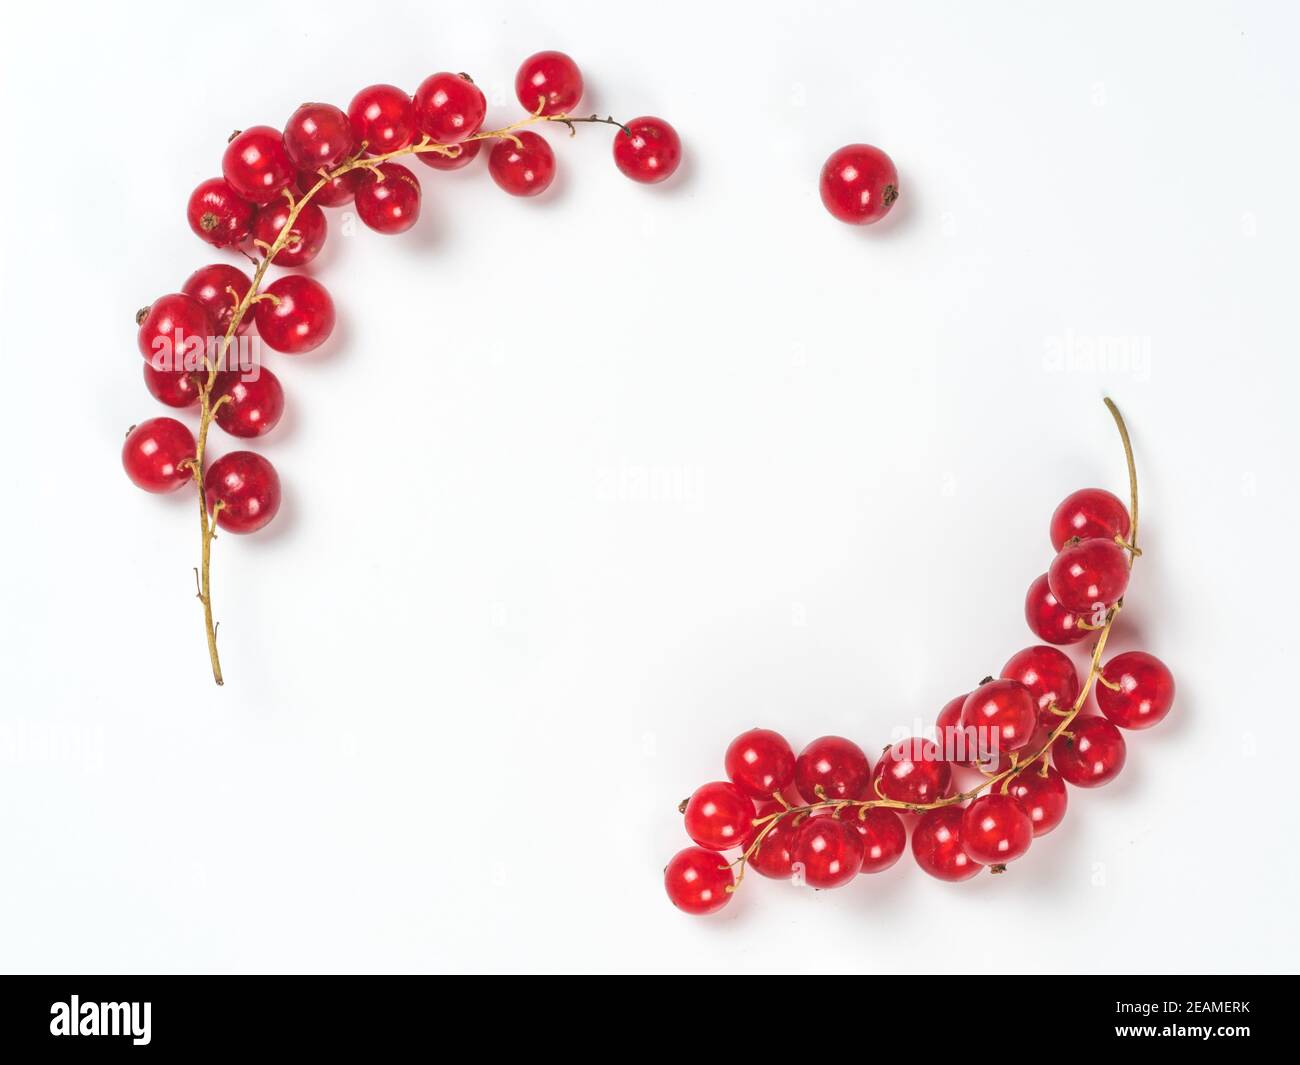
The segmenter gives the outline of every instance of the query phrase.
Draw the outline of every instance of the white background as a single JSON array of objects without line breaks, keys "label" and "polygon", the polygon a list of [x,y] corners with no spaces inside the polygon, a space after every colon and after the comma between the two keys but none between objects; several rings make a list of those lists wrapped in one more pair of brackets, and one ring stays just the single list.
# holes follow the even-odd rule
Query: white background
[{"label": "white background", "polygon": [[[0,966],[18,970],[686,970],[840,972],[1294,969],[1297,943],[1294,724],[1296,493],[1297,15],[1285,4],[773,4],[230,3],[221,6],[19,5],[4,33],[3,492],[0,579]],[[511,200],[477,166],[452,176],[424,170],[425,216],[402,238],[335,231],[314,268],[340,307],[338,337],[313,358],[272,357],[291,404],[284,424],[259,445],[285,480],[286,507],[264,535],[216,541],[213,579],[227,687],[211,685],[191,576],[198,549],[193,497],[151,498],[129,485],[118,464],[123,431],[162,410],[142,389],[132,313],[214,256],[184,224],[187,192],[216,171],[228,132],[385,80],[413,89],[428,72],[469,70],[490,95],[493,123],[516,119],[512,74],[523,56],[547,46],[570,51],[587,75],[589,109],[665,116],[681,131],[688,159],[672,183],[645,189],[614,170],[605,127],[553,138],[562,174],[544,200]],[[1140,465],[1144,547],[1115,645],[1149,648],[1176,671],[1179,702],[1162,728],[1130,736],[1130,765],[1111,788],[1073,795],[1067,821],[1004,876],[944,886],[904,861],[888,873],[821,895],[755,877],[717,919],[691,920],[665,901],[660,869],[685,841],[675,804],[697,784],[718,777],[728,739],[756,723],[785,731],[796,745],[834,731],[876,750],[1032,641],[1020,614],[1025,586],[1048,565],[1050,510],[1072,488],[1126,485],[1104,393],[1128,414]],[[859,231],[832,221],[817,200],[817,170],[832,148],[860,139],[885,147],[901,170],[902,198],[887,223]]]}]

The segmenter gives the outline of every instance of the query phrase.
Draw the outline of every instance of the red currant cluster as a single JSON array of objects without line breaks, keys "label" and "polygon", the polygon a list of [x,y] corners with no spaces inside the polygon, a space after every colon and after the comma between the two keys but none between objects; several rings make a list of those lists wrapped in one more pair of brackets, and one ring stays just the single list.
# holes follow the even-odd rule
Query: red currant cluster
[{"label": "red currant cluster", "polygon": [[268,266],[300,268],[317,258],[329,231],[323,208],[350,204],[366,227],[389,235],[409,230],[419,218],[422,192],[416,174],[393,160],[410,155],[435,171],[469,166],[489,141],[487,168],[496,185],[513,196],[536,196],[554,181],[556,163],[549,142],[528,126],[561,123],[573,134],[579,122],[618,126],[613,145],[614,164],[628,177],[643,184],[663,181],[678,168],[681,144],[671,125],[650,115],[622,124],[609,117],[571,115],[584,94],[583,77],[571,57],[552,50],[531,55],[519,68],[514,88],[529,117],[497,130],[481,131],[487,109],[486,97],[467,75],[442,72],[426,77],[413,96],[391,85],[373,85],[357,93],[346,112],[329,104],[309,103],[297,108],[282,130],[260,124],[234,134],[223,151],[222,176],[203,181],[190,196],[187,213],[191,229],[208,244],[246,255],[254,265],[253,277],[224,262],[202,267],[174,294],[161,296],[136,316],[145,382],[150,394],[172,408],[198,407],[198,434],[173,417],[153,418],[130,428],[121,455],[129,479],[148,492],[171,492],[192,481],[199,488],[202,562],[197,575],[214,678],[222,683],[210,597],[210,544],[218,527],[237,534],[255,532],[273,519],[281,502],[280,481],[272,464],[253,451],[233,451],[207,464],[206,443],[211,421],[236,438],[259,437],[274,428],[284,408],[284,391],[274,372],[230,357],[252,324],[265,347],[294,356],[319,348],[336,324],[333,300],[320,282],[300,274],[285,275],[262,288]]},{"label": "red currant cluster", "polygon": [[[1096,488],[1074,492],[1057,507],[1049,527],[1056,555],[1047,575],[1034,583],[1026,612],[1031,630],[1058,645],[1096,635],[1087,674],[1082,683],[1073,661],[1055,646],[1035,645],[1013,655],[997,678],[987,677],[975,690],[950,700],[938,714],[935,740],[913,736],[885,748],[874,769],[863,749],[847,738],[827,735],[811,742],[797,757],[783,735],[756,728],[734,739],[723,760],[728,780],[704,784],[680,806],[693,845],[677,853],[665,869],[665,887],[673,904],[689,914],[711,914],[726,905],[749,867],[769,878],[798,881],[813,888],[832,888],[893,866],[905,850],[911,820],[911,852],[922,870],[943,881],[965,881],[986,867],[997,873],[1063,820],[1068,786],[1097,787],[1115,779],[1126,761],[1126,744],[1119,729],[1145,729],[1164,719],[1173,704],[1174,680],[1166,665],[1145,652],[1123,652],[1101,665],[1103,650],[1121,607],[1136,549],[1137,485],[1130,443],[1120,412],[1107,400],[1123,440],[1131,482],[1131,513],[1116,496]],[[1081,714],[1093,691],[1099,714]],[[975,779],[973,786],[960,790],[962,773]]]}]

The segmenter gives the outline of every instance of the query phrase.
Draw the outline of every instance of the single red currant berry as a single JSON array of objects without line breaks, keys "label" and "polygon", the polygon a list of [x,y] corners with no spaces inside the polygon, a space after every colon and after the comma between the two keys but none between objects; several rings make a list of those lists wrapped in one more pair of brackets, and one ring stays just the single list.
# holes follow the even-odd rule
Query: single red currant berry
[{"label": "single red currant berry", "polygon": [[226,371],[218,374],[214,385],[213,400],[217,404],[214,419],[221,428],[233,436],[248,438],[260,436],[270,431],[279,421],[284,409],[284,396],[282,387],[276,376],[266,367],[258,367],[256,377],[244,378],[239,371]]},{"label": "single red currant berry", "polygon": [[1097,702],[1103,714],[1117,726],[1127,729],[1144,729],[1155,725],[1167,715],[1173,703],[1176,686],[1170,670],[1156,657],[1144,652],[1133,651],[1116,655],[1102,668],[1095,691]]},{"label": "single red currant berry", "polygon": [[159,370],[146,361],[143,365],[145,386],[154,398],[167,405],[178,408],[188,407],[199,402],[200,396],[198,384],[194,373],[184,370]]},{"label": "single red currant berry", "polygon": [[629,122],[614,136],[613,145],[614,162],[623,174],[637,182],[651,184],[665,180],[675,172],[681,162],[681,142],[674,128],[664,120],[651,116],[642,116]]},{"label": "single red currant berry", "polygon": [[[766,877],[774,879],[790,879],[793,873],[793,846],[798,827],[793,816],[784,816],[764,835],[756,850],[751,853],[747,863],[748,867]],[[773,801],[759,804],[754,819],[761,819],[785,809],[783,805]],[[742,845],[747,849],[768,825],[753,826]]]},{"label": "single red currant berry", "polygon": [[1089,630],[1079,625],[1079,617],[1063,608],[1051,591],[1047,574],[1043,574],[1030,585],[1025,602],[1025,618],[1030,629],[1039,638],[1051,644],[1064,645],[1078,642],[1089,636]]},{"label": "single red currant berry", "polygon": [[377,168],[382,176],[367,172],[357,187],[355,208],[363,223],[375,231],[386,234],[395,234],[410,229],[419,218],[421,199],[421,189],[417,178],[409,169],[399,164],[389,162],[381,164]]},{"label": "single red currant berry", "polygon": [[1097,538],[1128,540],[1131,523],[1127,509],[1115,495],[1102,489],[1091,488],[1077,491],[1066,497],[1051,516],[1050,535],[1053,548],[1059,552],[1072,537],[1082,540]]},{"label": "single red currant berry", "polygon": [[229,532],[242,534],[257,531],[269,523],[278,511],[281,501],[281,488],[278,475],[271,463],[259,454],[249,451],[235,451],[222,456],[211,465],[205,477],[206,501],[210,512],[215,512],[217,524]]},{"label": "single red currant berry", "polygon": [[268,126],[259,125],[240,132],[229,142],[223,155],[223,176],[237,194],[256,204],[266,204],[278,197],[283,189],[287,188],[296,176],[296,170],[284,147],[281,132]]},{"label": "single red currant berry", "polygon": [[950,699],[941,710],[936,720],[936,731],[941,752],[945,760],[957,765],[968,767],[975,765],[977,754],[975,736],[963,727],[961,720],[965,701],[970,692]]},{"label": "single red currant berry", "polygon": [[986,682],[969,695],[963,707],[962,721],[963,727],[974,728],[978,755],[983,760],[991,761],[996,754],[1022,749],[1030,740],[1038,723],[1038,707],[1028,688],[1016,680],[999,679]]},{"label": "single red currant berry", "polygon": [[356,138],[349,116],[336,106],[322,103],[307,103],[299,107],[290,117],[284,128],[283,143],[287,154],[297,169],[313,171],[323,168],[329,170],[341,165],[354,151]]},{"label": "single red currant berry", "polygon": [[691,915],[705,915],[718,911],[731,900],[735,882],[732,870],[717,853],[700,847],[688,847],[677,853],[664,869],[665,889],[672,903],[679,909]]},{"label": "single red currant berry", "polygon": [[753,802],[729,782],[713,782],[700,786],[688,800],[684,813],[686,832],[697,845],[715,851],[722,851],[740,846],[747,836],[751,835],[755,813]]},{"label": "single red currant berry", "polygon": [[823,204],[834,217],[843,222],[859,225],[874,223],[886,215],[898,197],[898,176],[892,160],[880,149],[864,144],[850,144],[834,152],[823,166],[820,178],[820,191]]},{"label": "single red currant berry", "polygon": [[[336,207],[344,205],[352,201],[357,187],[366,172],[359,168],[347,172],[340,176],[328,179],[312,197],[310,202],[322,207]],[[309,193],[321,180],[323,175],[315,171],[299,171],[296,181],[297,190],[300,196]]]},{"label": "single red currant berry", "polygon": [[825,736],[811,742],[801,753],[796,761],[795,776],[796,786],[805,803],[812,804],[825,800],[862,799],[867,797],[870,785],[870,767],[867,757],[859,746],[846,738],[835,736]]},{"label": "single red currant berry", "polygon": [[965,810],[955,804],[926,811],[919,819],[912,833],[912,852],[917,863],[923,871],[941,880],[953,882],[966,880],[978,874],[982,866],[970,858],[962,844],[962,828]]},{"label": "single red currant berry", "polygon": [[1096,787],[1108,783],[1118,775],[1126,762],[1126,744],[1120,732],[1107,718],[1095,716],[1075,719],[1069,727],[1069,735],[1063,735],[1052,745],[1052,763],[1067,783],[1083,787]]},{"label": "single red currant berry", "polygon": [[895,810],[883,807],[868,808],[850,807],[841,811],[838,816],[841,821],[857,831],[863,843],[863,860],[860,873],[877,873],[889,868],[897,862],[906,847],[907,835],[903,820]]},{"label": "single red currant berry", "polygon": [[1079,678],[1074,665],[1064,653],[1050,646],[1039,645],[1024,649],[1013,656],[1002,668],[1001,677],[1021,683],[1029,690],[1037,706],[1039,724],[1050,727],[1059,724],[1059,717],[1053,711],[1053,707],[1064,711],[1072,708],[1079,694]]},{"label": "single red currant berry", "polygon": [[962,820],[961,835],[962,846],[972,860],[981,864],[997,867],[1022,856],[1028,850],[1034,834],[1032,820],[1016,799],[1007,794],[995,793],[978,796],[966,810]]},{"label": "single red currant berry", "polygon": [[885,749],[874,771],[872,789],[868,798],[883,797],[894,801],[917,805],[933,802],[945,796],[951,783],[951,765],[942,758],[942,751],[935,743],[918,737],[910,737]]},{"label": "single red currant berry", "polygon": [[825,889],[839,887],[853,879],[860,871],[863,859],[863,844],[861,836],[854,828],[837,819],[829,817],[813,817],[799,826],[794,838],[793,857],[797,870],[801,870],[803,882],[812,888]]},{"label": "single red currant berry", "polygon": [[[273,264],[283,267],[300,267],[314,260],[324,245],[327,233],[327,225],[324,213],[314,200],[301,205],[285,244],[273,257]],[[266,205],[259,210],[254,224],[253,239],[261,243],[263,252],[273,245],[289,218],[290,206],[286,200]]]},{"label": "single red currant berry", "polygon": [[254,305],[258,330],[264,342],[274,350],[289,354],[300,354],[313,350],[327,339],[334,327],[335,313],[331,297],[319,282],[301,275],[289,275],[279,279],[266,288],[261,299]]},{"label": "single red currant berry", "polygon": [[1034,836],[1044,835],[1061,823],[1066,812],[1068,801],[1067,787],[1060,774],[1054,768],[1048,767],[1046,775],[1042,774],[1037,766],[1014,776],[1008,785],[1007,793],[1017,800],[1031,820]]},{"label": "single red currant berry", "polygon": [[459,153],[453,156],[446,155],[436,152],[418,152],[415,157],[424,164],[436,170],[443,171],[451,171],[458,170],[466,166],[476,158],[480,151],[484,142],[480,139],[461,143]]},{"label": "single red currant berry", "polygon": [[191,194],[187,207],[187,218],[192,229],[200,238],[217,247],[236,248],[250,237],[255,211],[255,205],[237,194],[224,178],[216,177],[202,182]]},{"label": "single red currant berry", "polygon": [[363,89],[352,99],[348,112],[358,147],[365,141],[367,154],[374,155],[386,154],[406,147],[412,142],[416,130],[414,105],[410,97],[401,89],[388,84],[376,84]]},{"label": "single red currant berry", "polygon": [[[236,267],[226,264],[218,263],[198,268],[182,285],[182,293],[195,299],[207,309],[214,323],[214,335],[224,336],[228,330],[236,307],[244,298],[251,287],[251,279]],[[245,314],[236,331],[237,335],[246,334],[252,322],[252,316]]]},{"label": "single red currant berry", "polygon": [[724,762],[726,774],[742,793],[754,799],[771,799],[775,793],[784,791],[794,780],[796,759],[788,741],[777,732],[756,728],[743,733],[731,742],[726,751]]},{"label": "single red currant berry", "polygon": [[1092,539],[1066,545],[1052,562],[1047,574],[1051,592],[1065,609],[1076,614],[1087,614],[1112,605],[1122,597],[1127,587],[1130,573],[1127,552],[1112,540]]},{"label": "single red currant berry", "polygon": [[539,52],[525,59],[518,70],[515,81],[516,96],[526,112],[546,115],[569,114],[581,100],[584,88],[582,75],[575,62],[566,54],[558,51],[549,50]]},{"label": "single red currant berry", "polygon": [[137,340],[139,351],[158,370],[194,369],[202,365],[209,336],[213,335],[215,326],[211,314],[198,300],[182,293],[162,295],[138,316],[139,325]]},{"label": "single red currant berry", "polygon": [[145,491],[159,494],[173,491],[190,481],[193,475],[189,466],[181,467],[182,462],[195,458],[197,442],[189,428],[170,416],[150,419],[135,426],[128,432],[122,451],[122,460],[125,471],[134,484]]},{"label": "single red currant berry", "polygon": [[489,155],[489,172],[498,186],[511,195],[524,197],[538,195],[551,185],[555,175],[555,157],[544,137],[530,131],[522,131],[514,135],[518,143],[507,138],[497,141]]},{"label": "single red currant berry", "polygon": [[450,145],[461,141],[479,131],[486,114],[486,100],[482,91],[466,75],[440,72],[427,77],[418,88],[413,98],[417,128],[436,142]]}]

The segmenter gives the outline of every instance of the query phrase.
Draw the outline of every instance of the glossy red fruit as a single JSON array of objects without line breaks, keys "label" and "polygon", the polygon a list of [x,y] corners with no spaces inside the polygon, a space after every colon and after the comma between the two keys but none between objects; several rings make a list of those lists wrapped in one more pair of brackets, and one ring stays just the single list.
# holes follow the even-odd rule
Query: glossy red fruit
[{"label": "glossy red fruit", "polygon": [[[210,513],[215,510],[217,524],[229,532],[242,534],[257,531],[269,523],[278,511],[281,501],[281,488],[278,475],[271,463],[259,454],[249,451],[234,451],[223,456],[210,465],[205,477],[206,500]],[[215,509],[218,501],[222,504],[220,509]]]},{"label": "glossy red fruit", "polygon": [[962,844],[962,827],[965,810],[955,804],[930,810],[921,815],[912,833],[912,852],[917,863],[923,871],[941,880],[955,882],[966,880],[978,874],[982,866],[970,858]]},{"label": "glossy red fruit", "polygon": [[1045,776],[1041,774],[1040,767],[1036,765],[1012,778],[1006,792],[1018,801],[1032,823],[1034,836],[1044,835],[1060,824],[1065,815],[1068,803],[1068,794],[1065,782],[1057,770],[1049,767]]},{"label": "glossy red fruit", "polygon": [[859,873],[863,858],[863,840],[854,828],[832,817],[814,817],[803,822],[795,833],[793,851],[796,872],[808,886],[819,889],[835,888],[852,880]]},{"label": "glossy red fruit", "polygon": [[1008,794],[995,793],[982,795],[973,800],[963,816],[961,831],[962,846],[972,860],[984,865],[997,866],[1014,860],[1027,852],[1034,836],[1032,820],[1016,799]]},{"label": "glossy red fruit", "polygon": [[1050,646],[1037,645],[1018,652],[1003,666],[1001,677],[1021,683],[1029,690],[1036,704],[1039,723],[1050,728],[1059,723],[1059,716],[1053,713],[1053,706],[1062,710],[1070,710],[1078,698],[1080,683],[1075,666],[1064,653]]},{"label": "glossy red fruit", "polygon": [[968,767],[975,765],[977,752],[974,734],[966,731],[961,722],[963,708],[966,699],[970,693],[965,693],[948,701],[941,710],[936,720],[936,733],[943,757],[952,764]]},{"label": "glossy red fruit", "polygon": [[1088,637],[1090,631],[1079,625],[1079,617],[1062,607],[1050,590],[1048,575],[1044,573],[1030,585],[1025,602],[1025,617],[1030,630],[1039,638],[1051,644],[1060,645],[1074,644]]},{"label": "glossy red fruit", "polygon": [[1067,729],[1072,735],[1059,737],[1052,746],[1052,763],[1067,783],[1083,787],[1097,787],[1108,783],[1118,775],[1126,762],[1126,744],[1118,728],[1103,716],[1076,718]]},{"label": "glossy red fruit", "polygon": [[619,130],[613,138],[613,154],[616,165],[623,174],[637,182],[651,184],[665,180],[675,172],[680,164],[682,152],[680,139],[672,126],[663,120],[652,116],[643,116],[626,123],[626,132]]},{"label": "glossy red fruit", "polygon": [[898,176],[892,160],[880,149],[864,144],[850,144],[834,152],[823,166],[820,178],[820,191],[823,204],[836,219],[846,223],[860,225],[877,222],[889,212],[898,196]]},{"label": "glossy red fruit", "polygon": [[355,151],[356,137],[348,114],[333,105],[321,103],[307,103],[299,107],[290,117],[283,131],[284,149],[298,170],[318,171],[322,167],[329,170],[341,165]]},{"label": "glossy red fruit", "polygon": [[195,373],[183,370],[157,370],[148,362],[142,363],[146,389],[159,401],[171,407],[180,408],[191,406],[199,402],[200,396],[199,389]]},{"label": "glossy red fruit", "polygon": [[582,98],[584,88],[582,75],[575,62],[563,52],[550,50],[539,52],[525,59],[517,71],[515,89],[518,100],[525,111],[547,115],[567,114],[572,112]]},{"label": "glossy red fruit", "polygon": [[963,706],[962,726],[975,729],[977,753],[981,760],[991,761],[994,754],[1022,749],[1029,743],[1038,723],[1038,706],[1029,689],[1016,680],[998,679],[984,683],[968,696]]},{"label": "glossy red fruit", "polygon": [[226,371],[218,374],[214,387],[214,402],[221,401],[214,415],[215,422],[229,434],[243,438],[251,438],[263,435],[275,427],[282,415],[284,407],[283,389],[277,377],[267,368],[258,366],[256,378],[246,379],[237,371]]},{"label": "glossy red fruit", "polygon": [[382,178],[368,171],[359,184],[356,191],[355,209],[362,222],[375,231],[386,234],[396,234],[410,229],[418,220],[421,202],[421,189],[417,178],[407,167],[391,162],[378,165]]},{"label": "glossy red fruit", "polygon": [[[763,838],[757,849],[751,853],[746,865],[766,877],[774,879],[790,879],[793,872],[793,844],[797,826],[792,815],[780,819],[776,824]],[[760,819],[785,809],[783,805],[773,801],[758,803],[754,819]],[[741,845],[747,850],[767,825],[752,826]]]},{"label": "glossy red fruit", "polygon": [[717,853],[700,847],[689,847],[677,853],[665,867],[664,876],[665,889],[670,899],[677,908],[691,915],[705,915],[718,911],[731,900],[735,881],[733,871]]},{"label": "glossy red fruit", "polygon": [[258,125],[240,132],[228,144],[223,155],[222,167],[225,180],[238,195],[256,204],[269,203],[291,184],[296,176],[296,169],[285,150],[281,132],[269,126]]},{"label": "glossy red fruit", "polygon": [[255,304],[256,323],[262,340],[274,350],[289,354],[300,354],[313,350],[325,341],[332,331],[335,321],[334,304],[325,288],[313,279],[300,275],[288,275],[277,280],[263,291],[270,299],[260,300]]},{"label": "glossy red fruit", "polygon": [[200,238],[217,247],[235,249],[250,237],[256,208],[254,204],[239,195],[224,178],[216,177],[204,181],[192,192],[187,205],[187,218],[191,228]]},{"label": "glossy red fruit", "polygon": [[[813,741],[801,752],[796,761],[795,780],[799,793],[806,804],[814,804],[823,800],[858,799],[867,798],[870,785],[870,768],[868,758],[859,746],[846,738],[835,736],[824,736]],[[816,793],[819,785],[824,793],[820,796]]]},{"label": "glossy red fruit", "polygon": [[923,804],[935,801],[945,796],[951,783],[951,766],[942,756],[942,751],[935,743],[918,737],[911,737],[890,746],[883,752],[873,774],[873,789],[867,797],[876,797],[877,793],[887,799],[912,804]]},{"label": "glossy red fruit", "polygon": [[363,89],[354,96],[348,109],[349,118],[353,128],[357,149],[365,142],[367,155],[380,155],[399,150],[411,144],[416,134],[415,111],[411,98],[401,89],[388,84],[376,84]]},{"label": "glossy red fruit", "polygon": [[748,731],[735,738],[727,748],[724,761],[726,774],[742,793],[754,799],[771,800],[775,792],[782,792],[793,783],[795,771],[795,756],[787,740],[780,734],[770,730],[756,728]]},{"label": "glossy red fruit", "polygon": [[492,148],[488,159],[489,172],[498,186],[511,195],[525,197],[538,195],[551,185],[555,175],[555,157],[549,145],[539,134],[524,130],[516,134],[519,145],[508,139],[499,140]]},{"label": "glossy red fruit", "polygon": [[[312,197],[310,202],[321,207],[337,207],[352,202],[357,187],[367,171],[361,169],[355,169],[327,181]],[[321,179],[323,175],[313,171],[299,171],[296,180],[296,187],[300,196],[309,192]]]},{"label": "glossy red fruit", "polygon": [[433,169],[441,171],[452,171],[464,168],[477,157],[481,150],[484,140],[476,140],[462,143],[460,153],[452,157],[435,152],[420,152],[415,155],[416,159]]},{"label": "glossy red fruit", "polygon": [[202,366],[209,336],[213,335],[215,327],[211,314],[199,301],[181,292],[158,297],[143,314],[139,321],[137,341],[139,351],[158,370],[193,369]]},{"label": "glossy red fruit", "polygon": [[429,76],[419,86],[413,98],[417,129],[437,143],[446,144],[458,143],[477,132],[481,127],[486,114],[486,100],[482,91],[465,75],[446,72],[440,72]]},{"label": "glossy red fruit", "polygon": [[1053,548],[1059,552],[1070,538],[1088,539],[1095,538],[1113,539],[1117,536],[1127,541],[1131,524],[1127,508],[1114,494],[1101,489],[1091,488],[1077,491],[1066,497],[1053,513],[1050,524],[1050,536]]},{"label": "glossy red fruit", "polygon": [[741,846],[747,837],[751,837],[755,812],[753,802],[729,782],[711,782],[699,787],[688,800],[684,814],[685,827],[688,835],[698,845],[714,851],[721,851]]},{"label": "glossy red fruit", "polygon": [[1102,669],[1095,690],[1096,700],[1103,714],[1114,724],[1124,729],[1145,729],[1162,721],[1172,707],[1175,693],[1175,683],[1171,672],[1158,658],[1145,652],[1133,651],[1116,655]]},{"label": "glossy red fruit", "polygon": [[1090,539],[1066,545],[1049,566],[1048,577],[1050,590],[1063,608],[1076,614],[1088,615],[1109,606],[1121,599],[1127,587],[1130,574],[1127,551],[1111,540]]},{"label": "glossy red fruit", "polygon": [[[214,335],[224,336],[228,329],[236,306],[246,295],[251,285],[251,278],[235,267],[221,262],[201,267],[188,277],[181,289],[182,293],[194,299],[206,308],[213,320]],[[252,323],[253,314],[245,314],[236,331],[236,335],[246,334]]]},{"label": "glossy red fruit", "polygon": [[[302,205],[291,229],[288,241],[276,254],[272,260],[275,265],[290,268],[305,266],[316,258],[326,241],[327,225],[324,213],[314,200]],[[288,220],[290,210],[287,200],[262,206],[255,220],[253,238],[265,245],[261,249],[264,254],[277,238]]]},{"label": "glossy red fruit", "polygon": [[906,848],[907,834],[902,818],[892,809],[883,807],[865,809],[850,806],[839,813],[839,820],[856,830],[863,843],[863,861],[859,871],[864,874],[881,872],[893,866]]},{"label": "glossy red fruit", "polygon": [[181,468],[182,461],[195,457],[196,441],[189,428],[175,419],[168,417],[157,417],[133,426],[126,436],[122,451],[122,462],[127,475],[137,487],[152,493],[162,494],[177,490],[193,477],[190,467]]}]

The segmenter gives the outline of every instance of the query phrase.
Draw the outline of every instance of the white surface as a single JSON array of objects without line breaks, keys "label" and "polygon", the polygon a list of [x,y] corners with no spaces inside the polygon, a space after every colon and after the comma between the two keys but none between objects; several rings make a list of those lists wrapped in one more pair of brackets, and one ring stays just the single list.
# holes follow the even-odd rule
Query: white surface
[{"label": "white surface", "polygon": [[[92,4],[15,8],[2,45],[11,162],[0,170],[5,216],[4,566],[0,567],[0,967],[21,970],[976,970],[1270,970],[1295,968],[1297,864],[1292,780],[1296,417],[1296,13],[1280,4],[1093,4],[1072,14],[1020,4],[870,4],[662,5],[389,3],[401,32],[376,31],[365,5],[228,3],[220,16],[169,4],[163,17]],[[214,257],[185,227],[185,195],[217,169],[228,131],[384,80],[411,88],[435,69],[470,70],[492,97],[491,120],[514,120],[513,73],[520,58],[548,46],[576,56],[600,112],[663,114],[682,132],[688,160],[672,184],[646,190],[616,173],[604,127],[554,137],[562,177],[539,203],[506,198],[484,173],[425,173],[426,217],[404,238],[334,232],[318,270],[342,313],[338,339],[321,358],[274,358],[292,408],[263,449],[286,481],[286,507],[268,534],[216,543],[213,586],[228,686],[211,685],[190,568],[198,558],[193,497],[159,500],[132,489],[118,466],[122,432],[163,410],[142,390],[132,312]],[[1117,645],[1149,648],[1176,671],[1179,703],[1163,728],[1130,737],[1130,766],[1109,790],[1073,795],[1068,821],[1005,876],[950,887],[927,879],[912,864],[820,896],[755,878],[720,919],[689,920],[666,903],[659,870],[685,839],[674,806],[694,785],[719,776],[727,740],[760,722],[803,741],[841,731],[874,750],[1029,643],[1021,596],[1048,563],[1047,518],[1062,495],[1088,484],[1124,491],[1122,454],[1100,397],[1109,391],[1129,416],[1140,465],[1144,546]],[[902,172],[902,200],[887,224],[860,232],[831,221],[816,197],[819,164],[834,147],[858,139],[885,147]],[[1098,369],[1075,357],[1099,340],[1135,356]]]}]

